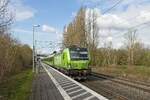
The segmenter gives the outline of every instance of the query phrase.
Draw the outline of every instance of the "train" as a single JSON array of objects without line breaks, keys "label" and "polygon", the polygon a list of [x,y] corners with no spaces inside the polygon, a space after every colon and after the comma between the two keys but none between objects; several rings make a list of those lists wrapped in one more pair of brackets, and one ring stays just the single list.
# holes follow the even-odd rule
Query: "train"
[{"label": "train", "polygon": [[45,59],[44,58],[44,62],[48,64],[57,69],[63,73],[75,79],[87,79],[87,76],[89,76],[91,72],[91,69],[89,65],[90,63],[90,56],[87,48],[72,46],[73,47],[69,47],[64,49],[60,52],[59,53],[55,52],[52,54],[54,55]]}]

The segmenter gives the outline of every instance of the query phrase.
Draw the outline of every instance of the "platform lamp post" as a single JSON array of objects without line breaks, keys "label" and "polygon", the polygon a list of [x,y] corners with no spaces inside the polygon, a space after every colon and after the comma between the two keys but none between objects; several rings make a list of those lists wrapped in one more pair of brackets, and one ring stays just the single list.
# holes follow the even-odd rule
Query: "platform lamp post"
[{"label": "platform lamp post", "polygon": [[36,27],[40,27],[40,25],[33,25],[32,29],[33,27],[33,60],[32,58],[33,62],[33,68],[32,69],[34,73],[35,71],[35,29]]}]

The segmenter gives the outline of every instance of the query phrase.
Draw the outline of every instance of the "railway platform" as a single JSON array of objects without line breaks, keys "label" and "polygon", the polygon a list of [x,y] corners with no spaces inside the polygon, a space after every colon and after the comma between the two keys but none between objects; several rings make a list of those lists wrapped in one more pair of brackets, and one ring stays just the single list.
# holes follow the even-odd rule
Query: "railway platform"
[{"label": "railway platform", "polygon": [[53,82],[48,75],[44,70],[43,68],[40,72],[40,73],[37,74],[33,82],[32,88],[31,95],[29,99],[30,100],[64,100],[62,96],[56,87]]},{"label": "railway platform", "polygon": [[108,99],[99,94],[83,85],[76,81],[65,75],[48,65],[43,63],[41,63],[42,66],[44,70],[43,72],[39,74],[39,75],[33,84],[33,90],[32,95],[30,100],[108,100]]}]

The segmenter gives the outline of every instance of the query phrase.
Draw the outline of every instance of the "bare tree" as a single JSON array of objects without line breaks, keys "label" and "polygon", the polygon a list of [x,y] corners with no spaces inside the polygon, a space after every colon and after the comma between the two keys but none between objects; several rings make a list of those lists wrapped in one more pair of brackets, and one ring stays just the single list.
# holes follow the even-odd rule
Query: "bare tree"
[{"label": "bare tree", "polygon": [[76,45],[80,46],[81,47],[87,47],[86,33],[85,26],[85,15],[86,9],[83,7],[82,7],[77,14],[75,18],[72,22],[68,24],[68,26],[64,28],[64,35],[63,35],[64,37],[63,42],[65,46]]},{"label": "bare tree", "polygon": [[65,46],[76,45],[80,46],[81,47],[87,47],[89,50],[90,51],[93,64],[97,64],[95,63],[96,61],[96,55],[98,44],[99,40],[98,42],[99,36],[98,37],[99,28],[97,24],[97,20],[98,16],[96,12],[93,10],[91,10],[87,15],[87,9],[84,7],[82,7],[77,14],[75,18],[72,22],[68,24],[68,26],[64,28],[64,35],[63,35],[64,37],[63,42]]},{"label": "bare tree", "polygon": [[136,30],[133,30],[129,31],[129,32],[125,34],[125,45],[128,51],[128,64],[133,65],[134,63],[134,56],[135,46],[137,42],[137,35]]},{"label": "bare tree", "polygon": [[2,78],[5,74],[6,73],[11,71],[11,67],[13,63],[10,62],[14,62],[14,58],[12,57],[14,57],[16,52],[14,51],[15,49],[13,45],[15,45],[14,39],[12,39],[9,33],[9,28],[12,23],[13,17],[11,15],[10,11],[8,10],[9,0],[0,0],[0,56],[1,54],[0,61],[0,78]]},{"label": "bare tree", "polygon": [[11,24],[12,24],[13,18],[12,14],[11,14],[9,10],[8,12],[8,8],[9,0],[0,0],[0,33],[4,33]]},{"label": "bare tree", "polygon": [[92,11],[91,9],[87,15],[87,22],[85,23],[87,23],[86,27],[87,31],[87,36],[86,34],[87,38],[88,41],[86,42],[88,43],[88,47],[91,53],[91,58],[93,59],[91,59],[93,64],[96,65],[96,55],[97,49],[99,42],[99,34],[98,36],[99,32],[99,28],[96,21],[97,21],[98,16],[97,15],[95,11],[94,12],[94,8]]}]

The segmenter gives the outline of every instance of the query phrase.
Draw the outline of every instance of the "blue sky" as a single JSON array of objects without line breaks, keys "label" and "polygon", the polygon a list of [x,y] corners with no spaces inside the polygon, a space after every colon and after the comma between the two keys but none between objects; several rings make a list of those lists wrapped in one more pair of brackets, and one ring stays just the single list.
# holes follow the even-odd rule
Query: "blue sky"
[{"label": "blue sky", "polygon": [[[33,14],[33,16],[31,16],[27,14],[24,15],[26,16],[19,16],[22,17],[29,16],[29,17],[24,19],[22,18],[18,18],[22,20],[17,21],[19,20],[16,17],[16,21],[14,25],[15,29],[22,29],[27,31],[31,31],[32,30],[32,26],[33,24],[48,25],[52,27],[57,28],[57,30],[62,31],[64,25],[70,21],[71,21],[72,17],[72,13],[77,11],[78,10],[80,5],[79,3],[75,1],[73,2],[70,0],[43,0],[42,2],[38,0],[21,0],[21,2],[19,2],[23,8],[23,6],[26,7],[22,10],[25,12],[29,12]],[[16,12],[18,13],[22,12],[20,11]],[[17,4],[18,2],[20,0],[17,0]],[[17,8],[16,6],[16,9],[19,9],[19,7]]]},{"label": "blue sky", "polygon": [[[43,1],[37,0],[14,0],[11,5],[14,10],[15,16],[16,16],[14,26],[13,24],[12,32],[14,37],[20,40],[20,42],[24,43],[25,44],[30,44],[28,45],[32,46],[32,25],[35,24],[40,24],[41,26],[40,28],[36,28],[36,34],[35,36],[37,41],[49,41],[60,42],[62,37],[62,33],[64,26],[70,22],[73,18],[76,11],[80,8],[81,4],[79,1],[75,0],[41,0]],[[43,25],[46,26],[46,27],[45,31],[42,31]],[[43,42],[43,44],[37,44],[39,45],[43,45],[47,44]],[[56,32],[57,30],[57,34]]]},{"label": "blue sky", "polygon": [[[62,37],[62,33],[64,26],[70,22],[74,17],[76,13],[82,5],[85,5],[90,8],[96,8],[95,12],[99,15],[99,19],[97,22],[103,32],[100,32],[100,35],[102,35],[106,36],[106,38],[100,39],[105,41],[110,40],[114,42],[114,47],[120,46],[123,44],[121,38],[116,39],[115,36],[121,36],[121,34],[117,34],[114,32],[123,32],[125,31],[120,29],[127,29],[133,25],[136,25],[146,21],[150,21],[150,1],[148,0],[124,0],[116,7],[104,15],[102,13],[119,1],[120,0],[12,0],[10,7],[14,13],[15,17],[15,21],[12,27],[12,35],[16,38],[20,40],[20,42],[32,46],[32,25],[36,24],[40,24],[41,26],[40,28],[36,28],[36,40],[41,41],[36,45],[40,46],[37,48],[43,48],[48,46],[50,42],[43,42],[46,41],[52,41],[55,43],[61,42]],[[144,41],[145,43],[150,44],[150,35],[147,34],[150,32],[147,27],[146,29],[141,29],[143,30],[139,32],[140,39]],[[130,19],[132,18],[134,19],[132,23],[131,23]],[[49,47],[48,50],[45,49],[45,53],[47,51],[51,48]],[[111,34],[107,34],[108,30]],[[100,41],[100,45],[104,43]],[[41,50],[41,52],[44,52],[44,50]],[[110,27],[112,31],[110,32]],[[147,35],[149,36],[147,37],[144,36]],[[57,48],[53,48],[53,50],[55,49]]]}]

